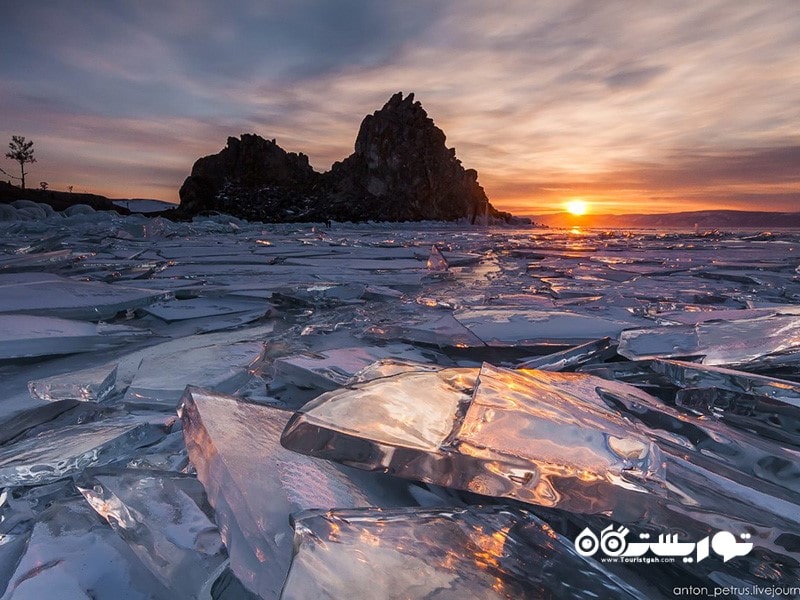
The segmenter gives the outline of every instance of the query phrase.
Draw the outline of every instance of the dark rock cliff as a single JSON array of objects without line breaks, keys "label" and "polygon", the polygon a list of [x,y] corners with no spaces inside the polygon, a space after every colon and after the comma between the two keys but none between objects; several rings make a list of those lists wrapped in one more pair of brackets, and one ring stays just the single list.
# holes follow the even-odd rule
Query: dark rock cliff
[{"label": "dark rock cliff", "polygon": [[454,151],[446,146],[444,133],[434,124],[412,93],[403,99],[402,93],[396,93],[382,109],[363,119],[356,141],[354,153],[322,175],[311,168],[305,155],[284,152],[276,143],[251,134],[242,135],[241,139],[229,138],[227,147],[218,154],[198,159],[180,191],[181,211],[188,215],[206,211],[219,211],[254,220],[275,221],[348,220],[353,221],[452,220],[487,216],[506,219],[511,215],[495,211],[477,180],[477,171],[463,168]]}]

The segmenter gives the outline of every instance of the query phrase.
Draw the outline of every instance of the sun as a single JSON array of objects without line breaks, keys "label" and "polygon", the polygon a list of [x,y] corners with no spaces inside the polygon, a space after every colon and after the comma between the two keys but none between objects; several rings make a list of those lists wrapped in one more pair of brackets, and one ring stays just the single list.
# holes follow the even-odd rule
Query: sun
[{"label": "sun", "polygon": [[587,202],[583,200],[579,199],[575,199],[568,201],[565,205],[566,210],[573,215],[577,216],[581,216],[587,213],[589,207]]}]

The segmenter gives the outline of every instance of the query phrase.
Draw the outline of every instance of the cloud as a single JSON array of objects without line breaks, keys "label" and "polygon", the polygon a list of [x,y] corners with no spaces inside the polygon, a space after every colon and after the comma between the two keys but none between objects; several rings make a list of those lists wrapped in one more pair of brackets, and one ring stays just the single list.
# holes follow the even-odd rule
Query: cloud
[{"label": "cloud", "polygon": [[[5,108],[0,137],[18,133],[40,140],[37,146],[64,163],[36,167],[67,170],[100,161],[106,188],[151,194],[153,187],[136,191],[137,181],[158,182],[173,201],[183,177],[176,170],[153,170],[153,177],[134,176],[129,163],[184,165],[186,175],[196,157],[220,150],[227,136],[252,131],[274,138],[289,150],[306,152],[321,171],[350,153],[360,120],[383,104],[394,91],[415,92],[466,166],[478,169],[481,182],[500,207],[560,202],[565,194],[592,193],[609,205],[665,196],[698,202],[724,194],[788,207],[785,187],[797,184],[790,171],[800,142],[800,64],[790,49],[800,45],[800,5],[792,0],[749,3],[675,1],[667,7],[629,0],[610,3],[575,0],[485,2],[469,0],[387,2],[302,0],[292,2],[237,0],[223,4],[206,0],[107,0],[66,6],[55,1],[8,9],[0,26],[0,50],[7,59],[0,66],[0,98]],[[108,156],[126,157],[117,171]]]}]

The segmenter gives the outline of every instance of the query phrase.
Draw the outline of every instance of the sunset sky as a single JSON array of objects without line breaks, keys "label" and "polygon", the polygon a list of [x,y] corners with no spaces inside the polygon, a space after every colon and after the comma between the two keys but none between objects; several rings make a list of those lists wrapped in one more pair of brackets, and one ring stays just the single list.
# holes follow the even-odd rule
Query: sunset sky
[{"label": "sunset sky", "polygon": [[[414,92],[467,167],[478,169],[480,181],[495,206],[521,215],[556,211],[577,197],[586,200],[592,213],[655,212],[717,208],[800,211],[800,1],[784,1],[522,1],[238,0],[102,0],[5,2],[0,23],[0,144],[16,133],[34,140],[37,163],[30,167],[29,188],[44,180],[54,189],[73,189],[118,197],[148,197],[178,202],[178,189],[198,157],[220,151],[229,135],[251,132],[273,139],[288,151],[305,152],[319,171],[350,154],[361,118],[381,107],[395,91]],[[15,174],[13,161],[1,159],[0,167]]]}]

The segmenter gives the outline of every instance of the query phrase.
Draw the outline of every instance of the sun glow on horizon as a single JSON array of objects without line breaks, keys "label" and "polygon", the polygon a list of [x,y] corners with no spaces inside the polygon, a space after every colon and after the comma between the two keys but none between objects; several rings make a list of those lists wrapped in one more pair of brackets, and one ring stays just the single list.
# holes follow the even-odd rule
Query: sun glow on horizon
[{"label": "sun glow on horizon", "polygon": [[566,210],[571,214],[576,216],[580,216],[585,215],[588,211],[589,206],[587,202],[581,199],[575,199],[568,201],[565,205]]}]

